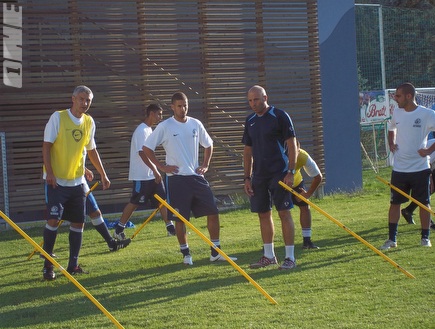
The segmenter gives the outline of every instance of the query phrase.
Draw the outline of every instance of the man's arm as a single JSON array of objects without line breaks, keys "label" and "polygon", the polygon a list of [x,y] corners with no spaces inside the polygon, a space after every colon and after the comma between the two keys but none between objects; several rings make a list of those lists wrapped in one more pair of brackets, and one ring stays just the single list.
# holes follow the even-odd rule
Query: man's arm
[{"label": "man's arm", "polygon": [[[288,139],[287,138],[286,142],[288,153],[288,169],[290,170],[295,169],[297,156],[297,151],[296,138],[292,137]],[[294,175],[291,173],[287,173],[287,174],[284,178],[284,183],[289,186],[293,186],[294,179]]]},{"label": "man's arm", "polygon": [[87,153],[91,162],[100,175],[103,187],[103,190],[108,189],[110,186],[110,181],[108,178],[102,163],[98,152],[96,148],[95,148],[91,150],[87,150]]},{"label": "man's arm", "polygon": [[145,146],[143,146],[143,151],[146,156],[160,171],[171,174],[172,173],[178,173],[178,167],[173,165],[165,165],[160,162],[155,155],[155,151]]},{"label": "man's arm", "polygon": [[161,175],[156,166],[153,162],[151,162],[145,153],[144,149],[145,147],[144,145],[142,148],[138,153],[143,162],[153,171],[155,178],[156,183],[160,183],[162,179]]},{"label": "man's arm", "polygon": [[213,151],[213,146],[211,146],[207,148],[204,148],[204,156],[202,165],[195,169],[196,173],[200,175],[204,175],[208,170],[212,155]]},{"label": "man's arm", "polygon": [[44,140],[42,149],[43,157],[43,161],[46,173],[46,183],[50,185],[54,188],[56,187],[56,178],[54,174],[53,169],[51,165],[51,148],[53,144],[54,143],[46,142]]},{"label": "man's arm", "polygon": [[395,132],[394,130],[390,130],[389,132],[388,130],[388,143],[390,151],[394,153],[397,149],[398,147],[395,143]]},{"label": "man's arm", "polygon": [[321,173],[314,177],[313,178],[309,189],[306,193],[305,192],[303,196],[308,199],[312,196],[322,181],[323,177]]},{"label": "man's arm", "polygon": [[248,196],[252,196],[253,192],[251,183],[252,169],[253,158],[252,153],[252,147],[244,145],[244,150],[243,155],[244,175],[244,188],[245,192]]}]

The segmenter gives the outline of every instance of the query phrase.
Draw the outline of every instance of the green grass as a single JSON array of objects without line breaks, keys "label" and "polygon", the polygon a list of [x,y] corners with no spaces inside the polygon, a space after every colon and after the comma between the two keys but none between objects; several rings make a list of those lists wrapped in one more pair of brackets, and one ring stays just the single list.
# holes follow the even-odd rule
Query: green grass
[{"label": "green grass", "polygon": [[[296,225],[296,254],[298,266],[294,271],[285,272],[272,268],[252,270],[247,266],[260,257],[262,247],[257,216],[246,209],[221,213],[221,239],[223,251],[238,257],[237,264],[277,301],[277,306],[273,304],[229,264],[209,264],[209,247],[193,232],[188,236],[195,266],[186,267],[181,264],[182,260],[175,237],[167,237],[162,220],[156,219],[147,224],[128,248],[111,254],[99,235],[89,224],[86,228],[80,262],[90,274],[76,277],[80,283],[126,328],[402,328],[433,328],[434,308],[435,259],[434,248],[420,248],[420,225],[408,225],[402,218],[399,225],[398,248],[384,253],[417,278],[410,278],[320,213],[313,209],[313,239],[322,249],[315,251],[301,250],[302,240],[297,208],[292,212]],[[0,328],[115,328],[114,324],[72,283],[60,273],[54,282],[46,282],[41,279],[42,260],[35,256],[28,262],[27,257],[33,249],[16,231],[0,232],[0,264],[2,271],[0,286]],[[364,191],[330,195],[311,201],[375,247],[379,247],[387,238],[387,215],[389,203],[389,187],[376,180],[374,172],[366,171],[364,175]],[[60,264],[66,267],[68,258],[68,236],[66,227],[61,227],[55,250]],[[278,216],[275,212],[277,257],[282,260],[284,251]],[[41,227],[26,229],[26,233],[39,243],[42,239],[42,223]],[[204,218],[192,219],[192,223],[208,237]],[[127,235],[131,235],[145,218],[133,218],[136,228],[126,229]],[[389,169],[383,169],[380,175],[389,180]]]}]

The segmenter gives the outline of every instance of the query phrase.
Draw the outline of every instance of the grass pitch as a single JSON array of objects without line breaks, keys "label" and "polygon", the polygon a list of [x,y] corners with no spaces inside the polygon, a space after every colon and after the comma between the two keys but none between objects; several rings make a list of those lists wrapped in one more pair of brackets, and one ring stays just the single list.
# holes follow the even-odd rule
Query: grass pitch
[{"label": "grass pitch", "polygon": [[[194,262],[192,267],[183,266],[176,238],[167,237],[163,221],[157,217],[146,225],[127,248],[111,254],[98,234],[89,223],[85,230],[80,263],[90,274],[75,277],[125,328],[366,328],[432,328],[434,316],[435,249],[420,247],[420,225],[409,225],[402,218],[399,226],[398,247],[385,254],[417,278],[411,279],[320,213],[313,210],[313,241],[320,246],[320,250],[303,250],[298,208],[291,210],[295,221],[297,269],[290,271],[279,271],[276,267],[254,270],[249,269],[249,264],[260,258],[262,246],[257,216],[246,209],[221,213],[221,247],[227,254],[238,256],[236,263],[279,303],[274,306],[251,284],[229,264],[209,264],[210,247],[192,232],[188,238]],[[114,324],[82,293],[56,269],[57,279],[51,283],[42,280],[42,260],[36,255],[28,262],[27,257],[33,249],[18,233],[13,231],[0,232],[0,264],[2,271],[0,286],[0,328],[115,328]],[[375,247],[379,247],[388,238],[387,217],[389,202],[389,188],[377,180],[372,171],[363,172],[364,190],[353,193],[338,193],[311,201]],[[68,260],[68,227],[61,227],[55,247],[58,262],[66,268]],[[284,249],[278,215],[274,213],[276,228],[275,248],[279,261],[283,261]],[[39,227],[24,230],[38,243],[42,240],[42,223]],[[192,219],[193,225],[207,236],[206,219]],[[146,217],[134,217],[135,228],[126,229],[127,236],[131,236]],[[384,169],[380,175],[389,180],[390,169]]]}]

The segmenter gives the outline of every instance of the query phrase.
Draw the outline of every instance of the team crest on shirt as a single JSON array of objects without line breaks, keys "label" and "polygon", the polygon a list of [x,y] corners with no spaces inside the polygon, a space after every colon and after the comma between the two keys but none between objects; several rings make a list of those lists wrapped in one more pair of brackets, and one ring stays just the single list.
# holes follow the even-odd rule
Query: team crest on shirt
[{"label": "team crest on shirt", "polygon": [[413,127],[421,128],[421,120],[422,119],[418,118],[414,121],[414,123]]},{"label": "team crest on shirt", "polygon": [[78,142],[83,138],[83,133],[82,131],[78,129],[74,129],[72,132],[72,136],[75,141]]},{"label": "team crest on shirt", "polygon": [[193,136],[195,139],[198,135],[198,131],[195,129],[192,130]]}]

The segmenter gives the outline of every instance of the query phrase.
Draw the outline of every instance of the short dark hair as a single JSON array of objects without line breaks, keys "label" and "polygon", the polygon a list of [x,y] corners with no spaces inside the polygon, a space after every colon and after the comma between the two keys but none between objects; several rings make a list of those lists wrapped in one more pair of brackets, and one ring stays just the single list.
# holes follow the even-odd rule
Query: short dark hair
[{"label": "short dark hair", "polygon": [[145,111],[146,116],[148,117],[151,112],[154,112],[163,111],[163,109],[160,105],[156,103],[153,103],[149,105],[148,106]]},{"label": "short dark hair", "polygon": [[399,89],[403,91],[404,94],[411,94],[413,98],[416,94],[416,90],[414,86],[414,85],[408,82],[407,82],[399,85],[396,89],[399,90]]},{"label": "short dark hair", "polygon": [[171,99],[171,103],[174,104],[175,102],[176,101],[181,100],[185,100],[185,101],[187,100],[187,96],[182,92],[177,92],[175,93],[174,93]]}]

